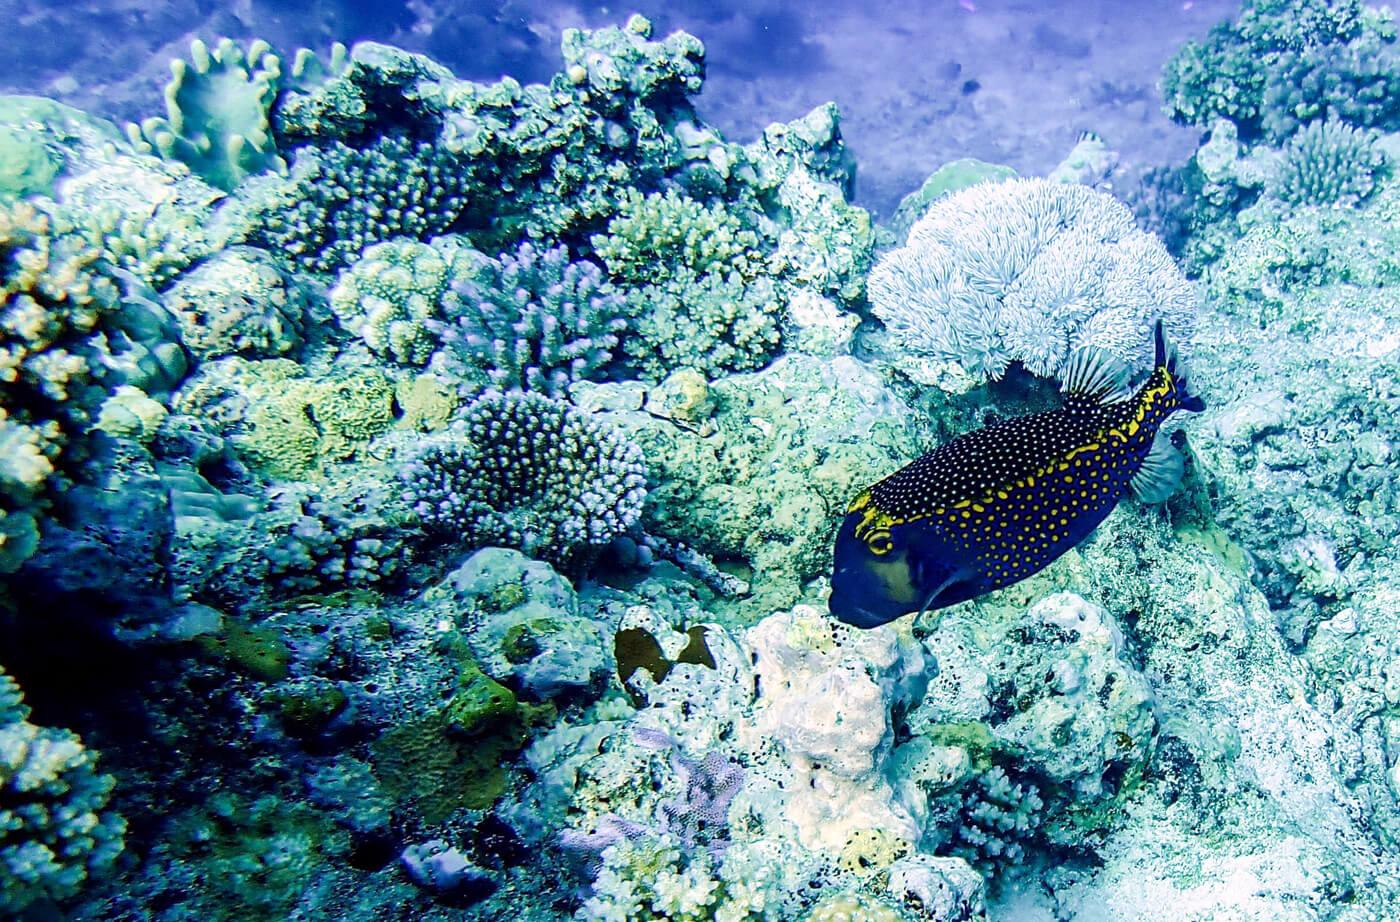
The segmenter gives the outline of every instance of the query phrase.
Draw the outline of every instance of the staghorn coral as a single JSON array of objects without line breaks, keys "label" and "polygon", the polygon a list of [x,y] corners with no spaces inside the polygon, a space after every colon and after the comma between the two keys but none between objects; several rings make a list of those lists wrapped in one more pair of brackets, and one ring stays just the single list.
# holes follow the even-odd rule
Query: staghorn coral
[{"label": "staghorn coral", "polygon": [[1283,148],[1281,160],[1269,185],[1272,195],[1286,202],[1305,205],[1348,205],[1364,199],[1371,193],[1387,163],[1385,155],[1376,145],[1374,133],[1354,127],[1344,122],[1329,118],[1324,121],[1312,121],[1296,133]]},{"label": "staghorn coral", "polygon": [[967,789],[950,851],[990,875],[1022,864],[1026,856],[1025,845],[1035,837],[1042,821],[1041,814],[1044,804],[1033,783],[1013,781],[1001,766],[994,766],[974,781]]},{"label": "staghorn coral", "polygon": [[96,756],[70,731],[38,726],[28,722],[29,713],[17,683],[0,668],[0,913],[17,916],[36,901],[68,898],[77,892],[89,877],[108,870],[122,850],[125,821],[106,808],[115,782],[113,777],[96,772]]},{"label": "staghorn coral", "polygon": [[913,356],[950,364],[965,383],[998,378],[1013,361],[1039,376],[1056,376],[1073,346],[1095,345],[1137,364],[1149,357],[1151,323],[1161,317],[1174,341],[1187,341],[1194,326],[1195,301],[1192,290],[1158,240],[1135,228],[1130,210],[1112,197],[1083,187],[1028,178],[972,186],[938,200],[911,229],[906,245],[885,255],[871,274],[868,287],[873,309]]},{"label": "staghorn coral", "polygon": [[600,421],[591,419],[569,405],[538,394],[486,392],[464,410],[458,431],[424,442],[402,472],[404,495],[428,530],[472,547],[494,544],[516,548],[551,562],[567,562],[589,549],[597,550],[637,521],[645,493],[645,471],[640,450]]},{"label": "staghorn coral", "polygon": [[191,42],[189,63],[180,58],[171,61],[172,79],[165,89],[167,117],[146,119],[140,126],[129,124],[126,131],[133,145],[145,152],[156,152],[167,159],[180,161],[208,182],[226,191],[235,188],[247,175],[286,168],[278,153],[268,117],[277,95],[281,74],[281,62],[265,41],[253,41],[247,49],[225,37],[212,50],[198,38]]},{"label": "staghorn coral", "polygon": [[571,262],[567,248],[561,246],[542,251],[526,241],[516,251],[492,260],[476,255],[473,266],[454,281],[442,307],[447,320],[426,323],[443,344],[432,360],[435,372],[467,395],[486,383],[499,390],[525,390],[561,397],[573,382],[596,376],[607,364],[626,324],[623,300],[605,282],[597,265],[585,260]]}]

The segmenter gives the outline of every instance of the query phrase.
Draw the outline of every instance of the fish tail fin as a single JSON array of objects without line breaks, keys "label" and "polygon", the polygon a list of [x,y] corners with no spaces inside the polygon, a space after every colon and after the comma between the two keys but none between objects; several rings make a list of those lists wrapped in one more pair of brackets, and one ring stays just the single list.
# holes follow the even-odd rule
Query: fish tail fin
[{"label": "fish tail fin", "polygon": [[1201,412],[1205,407],[1204,401],[1198,396],[1190,392],[1186,375],[1178,360],[1176,349],[1167,341],[1162,320],[1158,318],[1155,327],[1155,349],[1154,368],[1163,369],[1173,383],[1179,409],[1191,412]]}]

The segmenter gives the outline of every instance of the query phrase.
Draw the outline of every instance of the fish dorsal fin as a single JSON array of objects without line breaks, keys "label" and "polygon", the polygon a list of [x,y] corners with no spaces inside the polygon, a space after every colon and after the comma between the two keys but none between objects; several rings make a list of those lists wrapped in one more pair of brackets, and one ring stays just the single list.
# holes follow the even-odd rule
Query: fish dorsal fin
[{"label": "fish dorsal fin", "polygon": [[1067,404],[1079,404],[1100,405],[1122,402],[1132,396],[1129,387],[1130,372],[1127,366],[1117,355],[1096,346],[1082,346],[1075,349],[1068,358],[1062,378],[1061,389]]},{"label": "fish dorsal fin", "polygon": [[1136,498],[1147,505],[1165,502],[1175,491],[1181,482],[1185,466],[1181,453],[1173,446],[1165,433],[1159,432],[1155,438],[1149,451],[1129,485]]}]

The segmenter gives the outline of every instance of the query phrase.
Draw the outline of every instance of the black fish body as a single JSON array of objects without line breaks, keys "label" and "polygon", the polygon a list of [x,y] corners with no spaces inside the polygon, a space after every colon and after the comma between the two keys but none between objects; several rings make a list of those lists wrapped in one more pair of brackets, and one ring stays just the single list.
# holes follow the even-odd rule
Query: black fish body
[{"label": "black fish body", "polygon": [[930,452],[859,494],[851,503],[836,538],[830,610],[843,621],[863,628],[881,625],[909,612],[942,608],[1008,586],[1039,571],[1088,536],[1131,488],[1146,497],[1172,488],[1180,468],[1179,454],[1157,438],[1161,426],[1175,410],[1200,411],[1203,402],[1188,393],[1158,324],[1157,359],[1149,379],[1130,395],[1118,394],[1115,384],[1121,374],[1102,356],[1083,356],[1066,376],[1064,408],[1002,421],[962,436]]}]

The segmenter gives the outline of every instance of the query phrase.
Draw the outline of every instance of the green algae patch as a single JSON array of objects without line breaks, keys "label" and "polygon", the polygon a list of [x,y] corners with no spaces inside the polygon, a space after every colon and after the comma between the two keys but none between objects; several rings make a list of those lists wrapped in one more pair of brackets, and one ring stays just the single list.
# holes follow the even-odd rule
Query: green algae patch
[{"label": "green algae patch", "polygon": [[472,737],[511,721],[519,715],[516,698],[511,691],[476,668],[474,664],[463,671],[456,694],[450,699],[443,712],[451,731],[462,735]]},{"label": "green algae patch", "polygon": [[395,801],[419,815],[426,823],[437,823],[461,809],[489,809],[507,789],[511,778],[506,764],[530,739],[530,728],[551,723],[557,715],[552,705],[533,706],[518,701],[512,691],[480,670],[463,641],[447,640],[438,652],[458,659],[459,671],[456,689],[443,707],[436,713],[402,724],[380,736],[371,746],[371,762],[377,780]]},{"label": "green algae patch", "polygon": [[282,692],[274,696],[273,700],[279,716],[290,733],[303,736],[318,733],[348,705],[348,698],[338,685],[323,679],[316,679],[304,687]]},{"label": "green algae patch", "polygon": [[558,620],[551,618],[539,618],[513,625],[503,635],[501,643],[501,652],[509,663],[516,665],[528,662],[545,650],[544,639],[563,630],[564,626]]},{"label": "green algae patch", "polygon": [[1186,526],[1176,530],[1175,534],[1178,539],[1186,543],[1198,545],[1208,550],[1226,567],[1237,574],[1247,576],[1250,570],[1247,552],[1216,525],[1207,527]]},{"label": "green algae patch", "polygon": [[942,723],[930,727],[922,734],[935,745],[959,747],[967,752],[973,767],[979,771],[985,771],[991,764],[991,755],[998,745],[987,724],[976,721],[958,723]]},{"label": "green algae patch", "polygon": [[208,654],[224,659],[230,668],[251,678],[268,683],[281,681],[287,677],[291,651],[277,630],[230,619],[225,622],[222,634],[203,637],[199,642],[202,649]]},{"label": "green algae patch", "polygon": [[447,708],[440,713],[396,727],[379,737],[371,746],[371,760],[375,775],[384,789],[395,801],[417,813],[427,823],[439,823],[460,809],[488,809],[506,790],[510,779],[503,762],[525,743],[524,729],[516,722],[501,732],[468,739],[453,731]]},{"label": "green algae patch", "polygon": [[343,834],[322,814],[290,799],[270,794],[253,798],[224,790],[211,795],[203,807],[183,814],[167,828],[171,848],[205,869],[201,879],[208,884],[191,913],[209,919],[278,919],[292,917],[296,902],[305,892],[329,855],[341,853],[348,847]]}]

